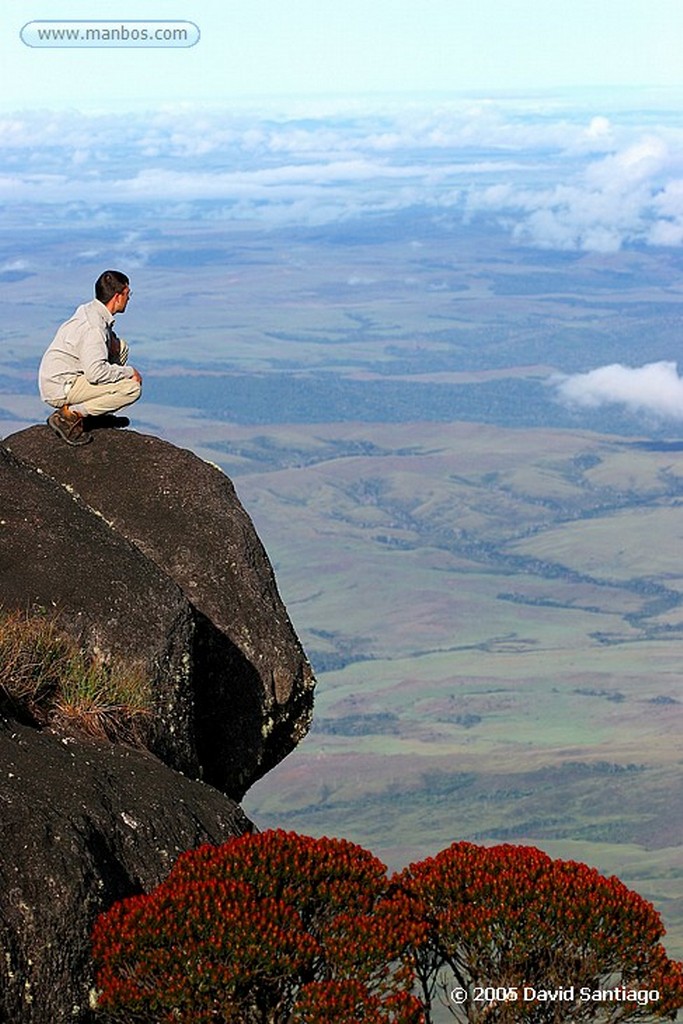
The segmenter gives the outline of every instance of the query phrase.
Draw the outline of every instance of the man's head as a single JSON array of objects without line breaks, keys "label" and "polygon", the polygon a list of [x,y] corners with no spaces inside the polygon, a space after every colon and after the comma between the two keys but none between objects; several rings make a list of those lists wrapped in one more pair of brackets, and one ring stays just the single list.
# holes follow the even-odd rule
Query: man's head
[{"label": "man's head", "polygon": [[130,293],[129,278],[121,272],[113,270],[107,270],[100,275],[95,284],[95,297],[105,305],[113,314],[125,311]]}]

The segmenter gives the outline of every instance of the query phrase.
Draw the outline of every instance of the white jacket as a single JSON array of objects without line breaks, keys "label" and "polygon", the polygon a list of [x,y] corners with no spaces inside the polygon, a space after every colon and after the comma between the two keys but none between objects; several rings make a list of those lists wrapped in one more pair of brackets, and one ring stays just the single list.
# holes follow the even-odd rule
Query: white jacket
[{"label": "white jacket", "polygon": [[113,334],[113,316],[103,303],[96,299],[78,307],[71,318],[61,325],[43,357],[39,369],[39,388],[42,399],[50,403],[63,402],[69,387],[79,375],[83,374],[88,382],[95,385],[111,383],[134,375],[134,368],[123,365],[127,352],[126,342],[121,342],[121,355],[115,361],[110,358],[108,340]]}]

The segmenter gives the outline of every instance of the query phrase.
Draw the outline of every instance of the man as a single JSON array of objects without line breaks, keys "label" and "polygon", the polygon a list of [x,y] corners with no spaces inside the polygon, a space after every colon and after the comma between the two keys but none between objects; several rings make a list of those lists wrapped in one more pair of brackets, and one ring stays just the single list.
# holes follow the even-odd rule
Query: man
[{"label": "man", "polygon": [[120,272],[109,270],[102,273],[95,284],[95,300],[78,307],[72,317],[61,325],[43,357],[39,368],[39,388],[42,400],[56,408],[47,421],[52,430],[69,445],[82,445],[92,441],[92,435],[86,431],[85,417],[105,416],[133,403],[140,397],[142,380],[138,371],[127,365],[128,345],[113,332],[114,316],[125,311],[131,294],[128,277]]}]

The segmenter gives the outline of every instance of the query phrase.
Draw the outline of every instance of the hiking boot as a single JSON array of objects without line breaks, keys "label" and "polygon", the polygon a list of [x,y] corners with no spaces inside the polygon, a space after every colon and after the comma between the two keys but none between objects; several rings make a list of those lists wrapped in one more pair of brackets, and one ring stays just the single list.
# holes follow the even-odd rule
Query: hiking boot
[{"label": "hiking boot", "polygon": [[92,441],[92,436],[84,432],[84,419],[82,415],[69,409],[68,406],[64,406],[50,415],[47,421],[48,426],[64,441],[71,446],[81,446]]},{"label": "hiking boot", "polygon": [[85,427],[88,431],[100,429],[121,429],[130,426],[130,419],[125,416],[118,416],[111,413],[96,415],[98,416],[87,415]]}]

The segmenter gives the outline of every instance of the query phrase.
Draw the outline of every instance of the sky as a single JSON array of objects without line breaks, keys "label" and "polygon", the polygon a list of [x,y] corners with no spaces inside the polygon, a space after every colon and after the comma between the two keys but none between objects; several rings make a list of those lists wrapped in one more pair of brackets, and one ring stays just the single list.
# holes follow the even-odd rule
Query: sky
[{"label": "sky", "polygon": [[680,45],[683,38],[683,4],[678,0],[343,0],[137,0],[118,3],[113,25],[139,26],[161,20],[191,21],[199,29],[199,39],[190,47],[53,47],[25,45],[20,36],[22,26],[34,22],[60,23],[112,19],[112,8],[98,0],[3,0],[0,66],[3,70],[2,105],[4,109],[134,107],[142,103],[239,100],[243,98],[474,91],[536,90],[602,86],[666,87],[683,85]]},{"label": "sky", "polygon": [[[634,247],[683,248],[683,60],[683,0],[343,0],[122,0],[115,18],[101,0],[4,0],[0,38],[0,203],[17,229],[0,253],[0,274],[37,273],[41,255],[26,248],[22,227],[39,221],[72,230],[84,219],[109,227],[138,207],[137,226],[116,243],[104,232],[110,256],[129,267],[145,267],[153,247],[154,224],[168,218],[194,226],[244,221],[267,227],[320,225],[415,213],[455,224],[490,223],[521,247],[606,255]],[[556,382],[558,396],[573,405],[617,403],[675,416],[683,391],[675,362],[633,368],[616,365]],[[176,21],[191,29],[190,46],[38,46],[37,30],[97,27],[137,33]],[[104,259],[104,253],[74,248],[74,259]]]}]

